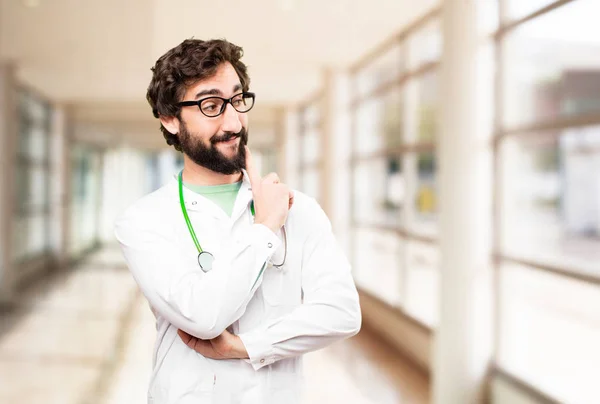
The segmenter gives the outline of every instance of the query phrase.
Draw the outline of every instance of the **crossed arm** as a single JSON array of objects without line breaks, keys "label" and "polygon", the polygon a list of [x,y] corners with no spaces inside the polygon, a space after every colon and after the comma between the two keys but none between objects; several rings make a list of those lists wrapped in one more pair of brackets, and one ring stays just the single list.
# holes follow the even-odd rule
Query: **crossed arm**
[{"label": "crossed arm", "polygon": [[350,271],[350,266],[333,235],[329,221],[317,203],[311,200],[306,209],[313,225],[304,243],[301,266],[304,303],[283,317],[264,323],[259,327],[236,336],[225,330],[242,316],[256,289],[260,286],[263,266],[281,242],[272,231],[260,224],[253,225],[249,232],[237,239],[226,255],[215,259],[212,271],[205,274],[181,261],[174,243],[141,224],[124,219],[116,224],[115,233],[122,246],[129,268],[145,296],[156,311],[179,330],[179,335],[188,346],[205,356],[217,359],[234,358],[249,359],[254,368],[258,369],[281,359],[310,352],[357,333],[361,324],[361,316],[357,293]]},{"label": "crossed arm", "polygon": [[318,206],[314,206],[317,221],[317,225],[307,240],[304,249],[302,267],[302,286],[304,294],[304,303],[287,315],[264,324],[259,328],[237,336],[226,331],[215,339],[204,341],[180,330],[179,335],[190,348],[205,356],[217,359],[249,359],[253,366],[257,369],[281,359],[302,354],[319,349],[340,339],[346,338],[357,333],[361,324],[361,316],[358,297],[350,272],[350,266],[332,234],[328,219]]}]

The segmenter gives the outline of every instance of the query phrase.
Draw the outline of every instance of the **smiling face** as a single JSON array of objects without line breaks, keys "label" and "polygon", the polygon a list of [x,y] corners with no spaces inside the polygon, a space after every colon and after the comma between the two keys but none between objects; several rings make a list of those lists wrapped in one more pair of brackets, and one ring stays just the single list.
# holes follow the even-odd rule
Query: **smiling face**
[{"label": "smiling face", "polygon": [[[239,172],[245,165],[245,152],[243,146],[247,144],[248,138],[248,118],[246,113],[238,113],[231,104],[227,104],[222,114],[215,117],[208,117],[201,112],[198,106],[190,106],[182,107],[180,117],[161,118],[163,125],[172,133],[177,133],[182,151],[195,163],[218,173],[230,175]],[[220,64],[213,76],[195,83],[187,88],[181,101],[194,101],[213,96],[229,98],[242,92],[242,85],[239,77],[232,65],[228,61]]]}]

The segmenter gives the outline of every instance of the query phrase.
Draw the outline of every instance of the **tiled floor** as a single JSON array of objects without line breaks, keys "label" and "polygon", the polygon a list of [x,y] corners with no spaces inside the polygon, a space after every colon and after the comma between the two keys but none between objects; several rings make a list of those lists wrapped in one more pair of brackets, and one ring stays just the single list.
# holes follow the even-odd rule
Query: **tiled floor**
[{"label": "tiled floor", "polygon": [[[78,268],[32,288],[18,300],[16,311],[0,314],[0,403],[38,404],[145,404],[146,389],[151,367],[151,357],[154,334],[153,317],[144,299],[138,292],[129,274],[124,268],[118,250],[106,249],[94,255]],[[307,382],[306,403],[384,404],[401,403],[423,404],[429,401],[427,380],[375,336],[364,330],[357,337],[305,356],[305,369]]]}]

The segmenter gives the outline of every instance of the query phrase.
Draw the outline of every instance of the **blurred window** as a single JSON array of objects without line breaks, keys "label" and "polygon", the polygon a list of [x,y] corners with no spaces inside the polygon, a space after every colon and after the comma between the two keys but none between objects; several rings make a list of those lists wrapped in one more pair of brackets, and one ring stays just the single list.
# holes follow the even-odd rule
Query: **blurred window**
[{"label": "blurred window", "polygon": [[352,223],[353,268],[358,285],[428,327],[435,328],[438,316],[437,302],[438,262],[439,249],[436,243],[438,202],[437,198],[435,149],[437,126],[437,103],[439,88],[437,81],[437,65],[441,52],[441,33],[438,16],[434,12],[430,17],[404,34],[398,36],[398,40],[371,57],[367,63],[354,69],[353,92],[358,95],[354,100],[351,115],[353,121],[352,146]]},{"label": "blurred window", "polygon": [[300,190],[319,201],[320,195],[322,158],[322,147],[321,143],[322,129],[322,104],[323,100],[321,96],[317,96],[304,106],[300,108],[300,159],[299,157]]},{"label": "blurred window", "polygon": [[393,44],[390,48],[385,50],[380,54],[373,57],[365,67],[360,70],[356,76],[356,87],[355,91],[360,98],[398,79],[401,73],[405,72],[406,64],[404,57],[404,47],[400,44]]},{"label": "blurred window", "polygon": [[600,286],[535,270],[528,266],[505,263],[500,266],[499,348],[497,359],[499,367],[545,392],[561,403],[594,403],[600,395],[598,379],[600,372],[600,350],[597,345],[600,340]]},{"label": "blurred window", "polygon": [[504,4],[503,5],[505,9],[505,22],[510,22],[524,17],[552,4],[556,2],[556,0],[529,0],[525,1],[521,0],[503,0]]},{"label": "blurred window", "polygon": [[503,191],[502,206],[502,251],[510,256],[595,274],[600,276],[600,125],[590,127],[565,129],[555,132],[544,132],[506,139],[502,144],[500,152],[503,173],[501,187]]},{"label": "blurred window", "polygon": [[50,218],[49,172],[50,168],[49,149],[51,109],[49,104],[24,88],[19,88],[18,93],[18,130],[17,155],[15,169],[15,215],[13,221],[13,231],[14,259],[18,262],[36,257],[47,252],[50,246],[49,228]]},{"label": "blurred window", "polygon": [[440,274],[439,265],[439,246],[424,243],[417,241],[409,241],[406,246],[405,254],[406,260],[405,283],[405,310],[414,317],[419,319],[427,325],[433,328],[437,323],[439,313],[438,309],[439,297],[439,290],[438,286]]},{"label": "blurred window", "polygon": [[395,227],[400,226],[402,209],[406,198],[405,180],[402,171],[402,160],[398,157],[383,157],[357,162],[354,169],[354,220],[358,223],[364,225],[375,225]]},{"label": "blurred window", "polygon": [[71,208],[69,254],[72,258],[76,258],[95,245],[98,240],[98,217],[100,209],[101,172],[101,151],[82,145],[74,145],[71,149]]},{"label": "blurred window", "polygon": [[277,150],[273,147],[264,147],[259,148],[254,148],[253,157],[256,155],[255,160],[258,171],[265,174],[272,172],[277,172]]},{"label": "blurred window", "polygon": [[433,72],[420,77],[416,80],[417,88],[417,109],[416,113],[417,127],[417,141],[425,143],[434,143],[436,139],[437,135],[438,105],[439,88],[438,87],[437,73]]},{"label": "blurred window", "polygon": [[321,196],[320,193],[320,186],[321,182],[320,175],[320,166],[310,166],[303,169],[301,181],[302,181],[303,192],[319,201]]},{"label": "blurred window", "polygon": [[498,65],[502,70],[498,99],[502,101],[496,145],[498,172],[496,176],[498,261],[500,281],[498,288],[498,342],[497,363],[503,370],[562,402],[588,402],[591,397],[600,397],[597,379],[600,369],[600,232],[600,55],[600,26],[596,21],[600,11],[600,3],[595,0],[574,0],[570,2],[503,0],[507,22],[524,19],[516,25],[509,26],[498,38],[498,45],[503,49]]},{"label": "blurred window", "polygon": [[404,128],[404,110],[403,106],[404,100],[403,93],[399,88],[395,87],[387,92],[383,95],[365,99],[358,106],[355,113],[356,130],[355,143],[356,155],[367,155],[400,146],[402,143]]},{"label": "blurred window", "polygon": [[353,230],[354,256],[355,280],[360,287],[389,304],[398,308],[402,307],[402,292],[404,288],[402,283],[403,267],[403,239],[396,231],[378,229],[366,226],[355,226]]},{"label": "blurred window", "polygon": [[303,165],[311,165],[318,164],[320,160],[321,154],[321,147],[320,140],[321,131],[318,126],[307,126],[303,132],[302,137],[302,149]]},{"label": "blurred window", "polygon": [[[563,118],[571,118],[600,112],[600,25],[597,20],[600,10],[600,3],[596,0],[576,0],[519,26],[508,33],[502,43],[504,55],[502,66],[504,70],[503,97],[503,106],[505,113],[503,124],[508,129],[524,125]],[[529,4],[541,1],[514,1],[509,3]]]},{"label": "blurred window", "polygon": [[442,36],[439,19],[432,20],[417,32],[409,37],[408,44],[410,55],[409,64],[412,69],[416,69],[427,63],[438,61],[440,60],[442,49]]},{"label": "blurred window", "polygon": [[417,174],[413,178],[412,184],[414,184],[409,191],[409,197],[411,202],[412,208],[407,216],[406,227],[412,232],[427,236],[437,236],[437,225],[438,197],[436,159],[436,154],[432,151],[407,155],[407,163],[412,165],[410,171]]}]

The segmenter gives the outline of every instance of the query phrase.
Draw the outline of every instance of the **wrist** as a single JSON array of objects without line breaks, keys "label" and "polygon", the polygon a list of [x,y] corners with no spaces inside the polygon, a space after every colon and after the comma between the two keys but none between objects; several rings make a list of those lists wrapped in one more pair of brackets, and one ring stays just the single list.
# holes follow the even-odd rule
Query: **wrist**
[{"label": "wrist", "polygon": [[241,339],[236,334],[234,341],[233,346],[231,351],[233,359],[247,359],[249,358],[248,353]]},{"label": "wrist", "polygon": [[279,232],[279,227],[275,224],[270,223],[269,221],[264,220],[262,221],[257,221],[257,224],[261,224],[265,226],[270,229],[273,233],[277,234],[278,230]]}]

